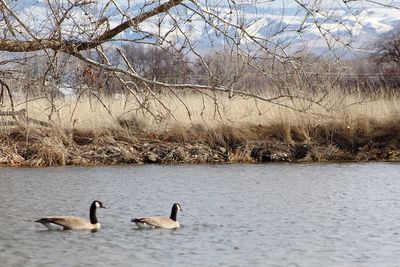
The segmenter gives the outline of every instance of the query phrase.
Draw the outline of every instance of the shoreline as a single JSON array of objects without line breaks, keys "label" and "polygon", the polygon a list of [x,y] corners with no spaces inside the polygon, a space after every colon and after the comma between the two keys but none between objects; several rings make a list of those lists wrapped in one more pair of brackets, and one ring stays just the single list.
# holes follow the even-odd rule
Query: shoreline
[{"label": "shoreline", "polygon": [[76,131],[67,132],[64,136],[49,132],[31,133],[27,135],[18,129],[14,129],[1,136],[0,159],[0,166],[67,166],[71,165],[82,166],[141,164],[192,164],[249,163],[285,162],[300,163],[323,162],[350,162],[400,162],[400,145],[395,138],[374,142],[365,139],[361,142],[328,143],[324,139],[317,143],[315,140],[286,142],[275,138],[252,140],[235,140],[231,137],[223,144],[213,143],[210,139],[193,136],[187,140],[175,140],[163,133],[157,135],[153,133],[142,133],[123,138],[115,133],[110,135],[98,136],[93,136],[89,133],[84,133]]}]

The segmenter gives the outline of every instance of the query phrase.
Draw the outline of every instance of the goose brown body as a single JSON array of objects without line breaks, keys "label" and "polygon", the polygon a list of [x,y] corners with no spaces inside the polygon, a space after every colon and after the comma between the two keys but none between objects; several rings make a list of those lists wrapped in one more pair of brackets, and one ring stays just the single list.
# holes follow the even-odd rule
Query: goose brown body
[{"label": "goose brown body", "polygon": [[37,222],[41,223],[48,228],[53,228],[52,226],[47,224],[54,224],[59,226],[63,228],[63,230],[72,230],[83,229],[96,230],[100,229],[100,223],[97,223],[93,224],[89,221],[83,218],[74,216],[59,216],[55,217],[48,217],[42,218],[36,221]]},{"label": "goose brown body", "polygon": [[50,230],[62,229],[63,230],[78,230],[82,229],[93,230],[100,230],[100,224],[97,219],[96,214],[96,208],[105,208],[101,202],[96,200],[92,204],[90,208],[90,221],[80,217],[74,216],[55,216],[45,217],[34,221],[42,224]]},{"label": "goose brown body", "polygon": [[180,227],[180,226],[179,222],[171,220],[170,218],[161,216],[154,216],[152,217],[136,218],[132,220],[140,228],[162,228],[171,229]]},{"label": "goose brown body", "polygon": [[170,217],[158,216],[145,217],[139,218],[135,218],[130,221],[134,222],[140,229],[151,228],[161,228],[170,229],[179,228],[180,226],[179,222],[177,220],[177,211],[182,211],[181,207],[179,203],[175,203],[172,208]]}]

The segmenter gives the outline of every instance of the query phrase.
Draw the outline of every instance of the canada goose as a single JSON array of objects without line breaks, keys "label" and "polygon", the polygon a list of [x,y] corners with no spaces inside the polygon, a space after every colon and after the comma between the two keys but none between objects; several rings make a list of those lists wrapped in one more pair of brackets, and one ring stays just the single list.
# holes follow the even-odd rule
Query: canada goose
[{"label": "canada goose", "polygon": [[72,230],[81,229],[96,230],[100,229],[100,224],[96,216],[96,208],[105,208],[101,201],[94,200],[90,207],[90,222],[84,218],[73,216],[59,216],[45,217],[34,221],[42,224],[50,230]]},{"label": "canada goose", "polygon": [[162,228],[171,229],[180,227],[180,225],[178,221],[177,220],[177,213],[178,211],[182,211],[181,205],[178,203],[174,203],[176,204],[173,204],[170,217],[156,216],[152,217],[134,218],[130,220],[135,223],[140,229]]}]

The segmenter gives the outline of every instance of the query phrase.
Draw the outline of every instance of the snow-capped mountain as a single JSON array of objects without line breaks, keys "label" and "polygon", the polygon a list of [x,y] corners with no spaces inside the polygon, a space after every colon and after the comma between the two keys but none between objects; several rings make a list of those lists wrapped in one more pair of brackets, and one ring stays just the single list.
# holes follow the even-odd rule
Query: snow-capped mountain
[{"label": "snow-capped mountain", "polygon": [[[318,8],[298,5],[291,1],[290,4],[285,6],[279,5],[280,1],[271,2],[266,0],[266,4],[262,5],[248,4],[239,4],[233,11],[227,6],[207,6],[200,12],[204,17],[200,17],[194,10],[200,6],[192,5],[193,10],[180,6],[171,11],[169,16],[160,15],[140,24],[136,31],[128,30],[119,36],[125,39],[139,38],[149,33],[160,34],[164,36],[164,40],[173,41],[183,46],[187,46],[186,38],[190,40],[191,44],[199,50],[208,50],[212,48],[218,48],[230,43],[235,42],[250,49],[255,41],[272,49],[284,47],[287,52],[305,49],[324,52],[328,46],[332,49],[339,49],[345,47],[350,47],[356,50],[367,50],[370,43],[396,27],[400,27],[400,9],[387,7],[383,5],[353,6],[343,5],[343,1],[324,1],[328,3]],[[52,21],[47,18],[52,14],[45,2],[40,1],[27,0],[14,5],[16,10],[31,28],[40,29],[40,34],[46,35],[46,30],[52,28]],[[71,15],[65,18],[64,35],[69,36],[74,36],[73,31],[83,29],[77,26],[72,29],[67,26],[76,23],[87,25],[93,22],[84,9],[77,8]],[[112,27],[124,20],[120,13],[110,9],[107,13],[108,19],[108,27]],[[130,16],[135,16],[139,9],[130,7],[132,9],[125,9]],[[212,16],[214,12],[218,13],[219,18]],[[116,1],[122,3],[120,8],[124,7],[122,1]],[[98,1],[99,8],[102,1]],[[139,5],[139,1],[134,5]],[[149,5],[149,9],[153,7]]]},{"label": "snow-capped mountain", "polygon": [[[207,24],[200,16],[190,16],[190,22],[184,21],[179,25],[174,24],[174,20],[164,19],[160,32],[168,33],[168,39],[184,44],[185,36],[189,38],[194,46],[201,50],[207,50],[220,47],[225,44],[235,42],[251,48],[251,43],[257,41],[271,47],[284,47],[287,52],[304,49],[308,49],[313,52],[325,52],[328,48],[340,50],[344,48],[357,52],[367,52],[371,44],[388,32],[400,26],[400,9],[379,6],[379,7],[358,8],[351,10],[335,9],[328,12],[321,11],[310,14],[305,10],[294,7],[288,8],[255,8],[250,6],[239,10],[239,19],[230,17],[230,9],[217,9],[221,18],[233,25],[241,25],[241,27],[227,26],[219,19],[210,17]],[[148,32],[159,31],[157,19],[140,24],[140,29]],[[128,31],[123,34],[127,38],[139,37],[137,32]],[[223,29],[225,35],[221,33]]]}]

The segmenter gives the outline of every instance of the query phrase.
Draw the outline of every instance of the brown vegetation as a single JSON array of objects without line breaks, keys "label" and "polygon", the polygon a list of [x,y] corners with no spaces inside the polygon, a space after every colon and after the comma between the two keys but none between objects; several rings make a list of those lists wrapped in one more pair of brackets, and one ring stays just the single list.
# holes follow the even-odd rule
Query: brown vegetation
[{"label": "brown vegetation", "polygon": [[[272,125],[268,126],[254,125],[246,125],[246,127],[225,126],[209,129],[204,127],[184,128],[176,127],[174,131],[157,133],[153,132],[134,133],[130,135],[130,131],[126,129],[119,129],[126,132],[126,136],[121,136],[115,131],[109,131],[93,136],[81,131],[66,132],[65,135],[59,135],[59,131],[55,129],[49,131],[38,128],[29,133],[21,129],[15,129],[7,133],[3,132],[1,137],[0,164],[5,165],[42,166],[67,165],[77,165],[151,163],[192,163],[277,162],[288,161],[292,162],[335,161],[368,161],[373,160],[400,161],[400,133],[399,120],[379,125],[370,120],[367,125],[359,126],[353,129],[345,128],[341,125],[321,125],[313,128],[308,139],[304,138],[302,127],[291,127],[286,124],[290,131],[281,132],[283,125]],[[22,137],[34,135],[27,141]]]},{"label": "brown vegetation", "polygon": [[[101,103],[93,101],[90,106],[87,99],[77,106],[72,102],[76,116],[75,120],[71,121],[70,107],[64,101],[63,108],[58,109],[57,118],[48,127],[23,120],[14,126],[7,125],[0,129],[0,165],[35,166],[114,164],[169,163],[223,163],[246,162],[275,162],[374,161],[378,160],[393,161],[400,161],[400,129],[398,97],[394,96],[388,97],[381,96],[377,99],[364,99],[356,105],[345,105],[357,102],[355,95],[345,97],[337,93],[326,97],[328,102],[339,101],[328,111],[319,105],[314,106],[306,113],[266,103],[259,103],[256,108],[254,104],[242,99],[221,101],[219,116],[213,112],[212,103],[199,102],[198,98],[187,96],[191,114],[190,119],[185,109],[177,103],[169,102],[169,109],[175,112],[169,117],[165,115],[162,120],[140,113],[127,113],[116,99]],[[28,114],[38,120],[47,118],[49,110],[40,106],[45,104],[39,100],[28,105]],[[113,118],[105,108],[104,103],[112,110]],[[128,104],[126,109],[131,110]]]}]

